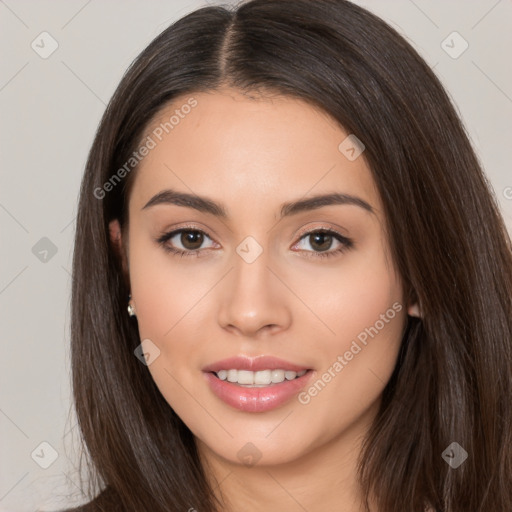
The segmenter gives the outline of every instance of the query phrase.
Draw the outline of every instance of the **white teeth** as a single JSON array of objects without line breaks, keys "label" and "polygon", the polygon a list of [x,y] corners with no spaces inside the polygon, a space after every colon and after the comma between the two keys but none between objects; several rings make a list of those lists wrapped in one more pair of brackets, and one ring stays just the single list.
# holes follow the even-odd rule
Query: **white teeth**
[{"label": "white teeth", "polygon": [[249,371],[245,370],[238,370],[238,378],[237,380],[239,384],[251,385],[254,384],[254,372]]},{"label": "white teeth", "polygon": [[284,381],[285,379],[285,371],[283,370],[272,370],[271,373],[271,382],[274,383],[279,383]]},{"label": "white teeth", "polygon": [[265,370],[261,371],[258,371],[254,373],[254,381],[253,383],[257,385],[266,385],[270,384],[271,380],[271,370]]},{"label": "white teeth", "polygon": [[219,379],[249,387],[261,387],[284,382],[285,380],[292,380],[305,374],[308,370],[303,370],[299,372],[279,369],[267,370],[263,370],[254,372],[246,370],[241,370],[231,369],[229,370],[219,370],[216,374]]}]

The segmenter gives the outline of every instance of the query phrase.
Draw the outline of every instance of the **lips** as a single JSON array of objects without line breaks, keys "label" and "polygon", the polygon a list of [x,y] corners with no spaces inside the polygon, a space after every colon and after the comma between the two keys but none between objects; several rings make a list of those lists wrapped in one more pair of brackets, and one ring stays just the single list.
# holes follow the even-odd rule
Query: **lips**
[{"label": "lips", "polygon": [[[310,382],[316,372],[308,367],[300,365],[271,356],[262,356],[254,358],[239,356],[218,361],[204,367],[202,371],[211,391],[226,404],[233,408],[243,412],[260,413],[278,408],[288,403]],[[254,372],[277,369],[304,373],[291,380],[286,380],[282,382],[258,387],[246,387],[220,379],[215,375],[222,370],[248,370]]]},{"label": "lips", "polygon": [[228,370],[232,369],[243,370],[247,370],[255,372],[270,369],[277,369],[288,370],[298,372],[311,369],[306,366],[302,366],[273,356],[260,356],[256,358],[251,358],[244,356],[238,356],[221,360],[205,366],[202,370],[204,372],[217,372],[221,370]]},{"label": "lips", "polygon": [[302,376],[292,380],[264,387],[243,387],[239,385],[218,379],[214,373],[207,372],[203,374],[213,394],[229,406],[240,411],[252,413],[260,413],[269,411],[285,405],[291,401],[310,382],[316,372],[309,371]]}]

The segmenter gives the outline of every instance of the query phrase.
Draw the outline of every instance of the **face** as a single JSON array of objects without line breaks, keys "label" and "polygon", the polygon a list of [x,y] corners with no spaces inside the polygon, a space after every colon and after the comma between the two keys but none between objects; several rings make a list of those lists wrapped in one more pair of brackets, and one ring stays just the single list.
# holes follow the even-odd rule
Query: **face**
[{"label": "face", "polygon": [[[147,134],[155,143],[137,169],[129,202],[128,239],[122,240],[141,340],[150,356],[148,370],[166,400],[205,448],[224,460],[239,464],[258,459],[260,464],[277,464],[293,461],[338,439],[359,435],[375,415],[382,391],[394,368],[407,314],[401,283],[391,260],[381,201],[363,156],[349,149],[355,146],[333,119],[304,102],[287,97],[251,98],[231,89],[180,97],[152,123]],[[161,129],[178,110],[171,128]],[[118,231],[118,221],[111,222],[112,233]],[[190,194],[192,200],[180,199],[179,194]],[[324,195],[331,196],[315,202],[311,198]]]}]

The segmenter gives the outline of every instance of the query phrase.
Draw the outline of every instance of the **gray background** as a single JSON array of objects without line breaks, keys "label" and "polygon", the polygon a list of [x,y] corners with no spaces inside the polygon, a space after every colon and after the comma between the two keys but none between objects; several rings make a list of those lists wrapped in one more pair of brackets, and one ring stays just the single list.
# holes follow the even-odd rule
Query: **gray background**
[{"label": "gray background", "polygon": [[[151,40],[177,18],[207,3],[199,0],[135,1],[66,0],[50,1],[0,0],[0,35],[2,47],[0,72],[1,160],[0,216],[1,234],[0,300],[2,352],[0,374],[0,511],[53,510],[81,500],[75,468],[77,464],[75,419],[70,411],[69,330],[70,273],[78,190],[87,154],[104,108],[128,65]],[[455,102],[499,200],[508,228],[512,233],[512,79],[510,52],[512,45],[512,2],[508,0],[370,0],[357,2],[381,16],[405,36],[435,70]],[[40,53],[52,48],[48,36],[38,36],[46,30],[60,46],[46,59],[31,47],[32,41]],[[455,59],[465,43],[449,34],[457,30],[470,46]]]}]

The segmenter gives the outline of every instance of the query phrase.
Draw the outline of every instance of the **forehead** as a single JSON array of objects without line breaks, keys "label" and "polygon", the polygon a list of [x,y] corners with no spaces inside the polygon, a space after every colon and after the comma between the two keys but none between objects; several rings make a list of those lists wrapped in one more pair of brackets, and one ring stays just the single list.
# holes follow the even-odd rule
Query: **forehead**
[{"label": "forehead", "polygon": [[379,200],[371,174],[363,157],[350,161],[340,149],[349,134],[327,113],[302,100],[286,96],[273,96],[247,95],[233,89],[223,89],[218,91],[194,93],[176,98],[150,122],[143,138],[152,148],[140,163],[133,184],[133,201],[140,207],[152,195],[167,187],[212,197],[253,198],[252,207],[267,207],[274,200],[283,202],[289,199],[316,193],[335,191],[362,195],[379,210]]}]

